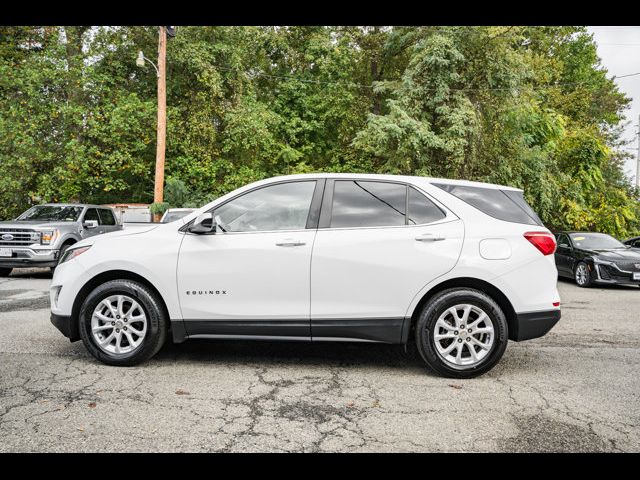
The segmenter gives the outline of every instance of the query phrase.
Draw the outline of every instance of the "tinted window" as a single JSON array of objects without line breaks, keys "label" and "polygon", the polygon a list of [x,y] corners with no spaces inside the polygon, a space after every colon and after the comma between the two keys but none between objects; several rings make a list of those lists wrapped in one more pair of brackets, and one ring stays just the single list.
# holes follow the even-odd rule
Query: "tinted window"
[{"label": "tinted window", "polygon": [[640,239],[633,242],[632,246],[636,248],[640,248]]},{"label": "tinted window", "polygon": [[557,244],[559,245],[564,244],[568,246],[572,245],[565,234],[559,234],[557,238]]},{"label": "tinted window", "polygon": [[413,188],[409,187],[408,210],[408,217],[407,215],[408,224],[413,225],[417,225],[429,223],[439,220],[445,217],[445,213],[430,200]]},{"label": "tinted window", "polygon": [[[516,201],[517,195],[509,195],[504,191],[497,189],[446,184],[433,184],[436,186],[450,193],[486,214],[503,221],[543,226],[537,215],[528,213],[533,211],[522,197]],[[523,204],[528,206],[528,210],[524,209]]]},{"label": "tinted window", "polygon": [[99,213],[101,220],[101,224],[104,225],[111,226],[116,225],[116,221],[112,211],[105,209],[100,209]]},{"label": "tinted window", "polygon": [[100,223],[100,220],[98,214],[97,209],[93,208],[91,208],[86,211],[84,218],[84,221],[93,220],[98,221],[96,222]]},{"label": "tinted window", "polygon": [[522,191],[503,190],[503,193],[509,197],[515,203],[526,212],[529,216],[535,220],[538,225],[543,226],[543,222],[541,220],[532,208],[526,201],[524,198],[524,195]]},{"label": "tinted window", "polygon": [[311,202],[315,187],[316,181],[286,183],[269,186],[248,193],[227,203],[215,210],[214,215],[216,219],[227,232],[235,232],[305,229]]},{"label": "tinted window", "polygon": [[360,181],[335,181],[330,227],[348,227],[394,226],[405,225],[406,193],[406,186],[392,183]]}]

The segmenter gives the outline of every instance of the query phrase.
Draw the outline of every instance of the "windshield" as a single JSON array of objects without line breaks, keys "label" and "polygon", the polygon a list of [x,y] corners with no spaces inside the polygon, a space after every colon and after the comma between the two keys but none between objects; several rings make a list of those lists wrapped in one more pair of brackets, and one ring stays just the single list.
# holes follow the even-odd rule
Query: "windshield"
[{"label": "windshield", "polygon": [[42,205],[32,207],[17,218],[17,221],[46,221],[69,222],[77,221],[84,207],[74,206],[50,206]]},{"label": "windshield", "polygon": [[575,233],[570,235],[571,239],[575,247],[590,250],[598,250],[615,249],[626,248],[624,244],[607,234],[595,233]]}]

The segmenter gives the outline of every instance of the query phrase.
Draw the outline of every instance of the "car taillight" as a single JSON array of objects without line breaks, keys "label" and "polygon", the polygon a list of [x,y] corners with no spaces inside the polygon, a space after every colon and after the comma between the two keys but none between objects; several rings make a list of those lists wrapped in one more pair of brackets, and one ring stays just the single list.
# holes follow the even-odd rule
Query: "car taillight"
[{"label": "car taillight", "polygon": [[554,237],[552,234],[545,232],[524,232],[524,237],[540,251],[544,256],[549,255],[554,253],[556,248],[556,242]]}]

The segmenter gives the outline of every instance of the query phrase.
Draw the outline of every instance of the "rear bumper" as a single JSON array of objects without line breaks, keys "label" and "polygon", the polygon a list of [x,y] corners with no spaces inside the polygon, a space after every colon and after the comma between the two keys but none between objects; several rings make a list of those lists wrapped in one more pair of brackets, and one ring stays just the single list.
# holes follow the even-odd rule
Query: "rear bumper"
[{"label": "rear bumper", "polygon": [[517,341],[522,341],[537,338],[543,336],[550,331],[561,318],[561,313],[560,309],[553,309],[555,310],[522,313],[516,314],[515,331],[510,332],[509,339]]},{"label": "rear bumper", "polygon": [[66,337],[72,342],[80,339],[77,324],[77,322],[72,322],[71,316],[58,315],[51,313],[50,319],[52,324]]}]

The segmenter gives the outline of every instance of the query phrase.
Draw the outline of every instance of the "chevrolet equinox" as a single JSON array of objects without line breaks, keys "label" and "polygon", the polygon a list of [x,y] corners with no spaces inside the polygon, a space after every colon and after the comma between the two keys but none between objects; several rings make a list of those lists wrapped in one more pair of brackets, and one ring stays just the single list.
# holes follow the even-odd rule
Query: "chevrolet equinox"
[{"label": "chevrolet equinox", "polygon": [[71,341],[81,340],[95,359],[110,365],[134,365],[152,358],[169,336],[176,344],[191,338],[335,342],[339,341],[405,344],[413,341],[425,363],[441,375],[466,379],[487,372],[501,359],[509,340],[520,341],[543,336],[560,320],[560,299],[556,286],[555,239],[516,188],[466,181],[407,176],[351,174],[307,174],[272,178],[247,185],[221,197],[177,221],[130,231],[125,230],[81,240],[66,251],[54,275],[51,288],[51,322]]}]

